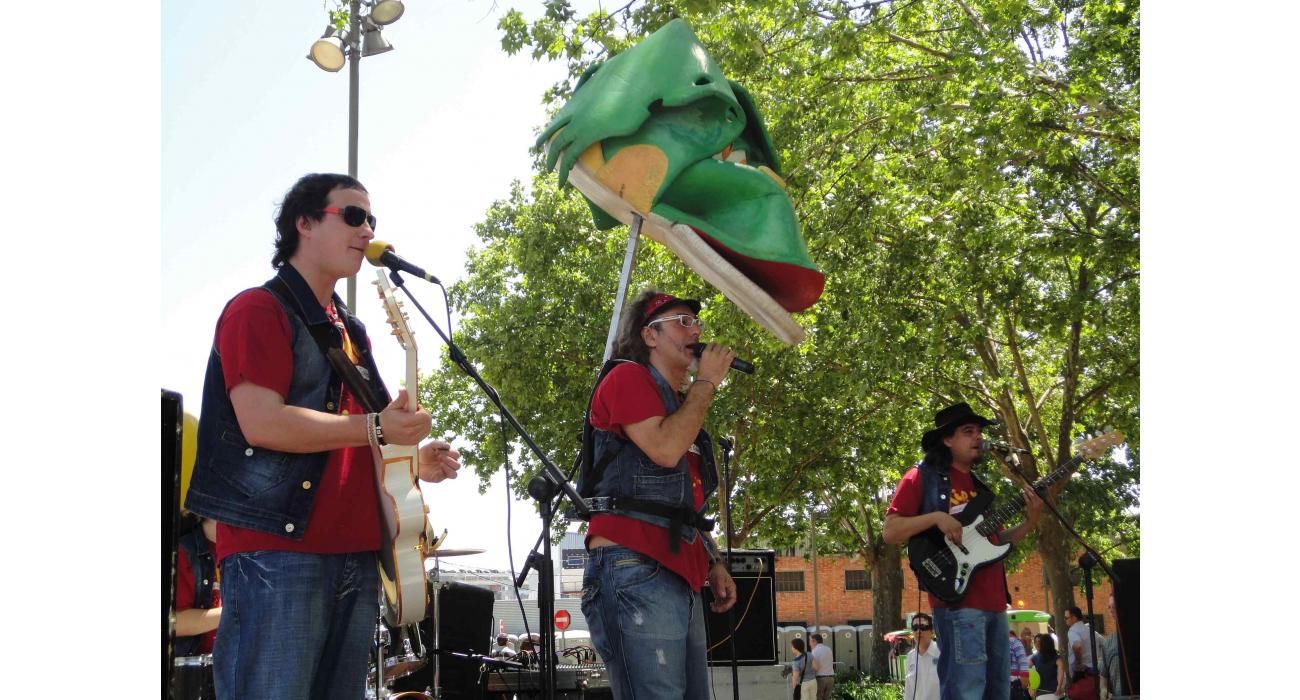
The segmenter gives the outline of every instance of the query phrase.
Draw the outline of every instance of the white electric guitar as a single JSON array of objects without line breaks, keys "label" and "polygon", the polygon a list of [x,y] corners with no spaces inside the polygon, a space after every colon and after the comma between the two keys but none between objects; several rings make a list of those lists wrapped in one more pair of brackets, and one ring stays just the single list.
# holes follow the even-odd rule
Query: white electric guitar
[{"label": "white electric guitar", "polygon": [[[413,624],[427,615],[427,591],[424,562],[429,540],[427,511],[418,482],[418,445],[386,444],[374,456],[378,493],[383,524],[379,557],[379,571],[385,597],[387,622],[392,626]],[[418,382],[417,348],[406,318],[387,278],[385,270],[378,270],[376,285],[394,334],[405,351],[408,410],[418,410],[417,395]]]}]

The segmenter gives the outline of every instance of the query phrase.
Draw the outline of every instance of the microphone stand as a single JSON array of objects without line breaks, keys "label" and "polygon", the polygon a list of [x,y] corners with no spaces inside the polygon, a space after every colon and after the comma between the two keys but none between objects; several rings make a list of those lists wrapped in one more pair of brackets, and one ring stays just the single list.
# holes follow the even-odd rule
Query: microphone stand
[{"label": "microphone stand", "polygon": [[[543,465],[543,471],[529,481],[527,491],[538,501],[543,523],[542,538],[545,552],[540,557],[535,550],[529,557],[529,563],[536,567],[539,573],[539,614],[541,618],[542,634],[539,662],[541,687],[545,689],[543,698],[555,700],[555,666],[557,658],[554,651],[554,582],[551,575],[550,530],[553,515],[552,498],[558,493],[568,498],[576,512],[583,516],[589,516],[590,509],[526,431],[505,407],[499,395],[479,374],[461,350],[430,316],[406,287],[403,279],[397,271],[390,271],[389,276],[395,286],[402,290],[447,345],[452,361],[474,380]],[[527,576],[527,565],[520,579]]]},{"label": "microphone stand", "polygon": [[[1095,637],[1093,633],[1093,602],[1091,582],[1091,568],[1093,564],[1099,565],[1112,581],[1116,579],[1115,575],[1100,555],[1078,534],[1064,517],[1050,502],[1045,496],[1046,486],[1036,489],[1033,484],[1028,484],[1039,497],[1041,501],[1071,536],[1081,544],[1085,552],[1078,561],[1083,570],[1084,587],[1088,618],[1087,626],[1092,653],[1092,662],[1100,674],[1100,665],[1097,658]],[[1094,679],[1094,699],[1100,700],[1100,675]],[[1028,483],[1024,476],[1015,468],[1009,470],[1018,475]],[[1068,629],[1067,631],[1067,660],[1068,658]],[[1067,668],[1067,674],[1072,673],[1072,669]]]},{"label": "microphone stand", "polygon": [[[726,524],[727,553],[726,564],[729,576],[733,559],[732,550],[733,521],[729,495],[731,486],[729,460],[733,444],[732,440],[724,436],[720,436],[718,440],[720,446],[723,466],[723,500],[727,515]],[[733,700],[739,700],[736,642],[735,602],[728,610],[728,622],[730,633],[729,637],[731,661],[731,669],[733,692]],[[761,585],[761,576],[754,581],[756,586]],[[739,591],[737,586],[737,603],[739,596]]]}]

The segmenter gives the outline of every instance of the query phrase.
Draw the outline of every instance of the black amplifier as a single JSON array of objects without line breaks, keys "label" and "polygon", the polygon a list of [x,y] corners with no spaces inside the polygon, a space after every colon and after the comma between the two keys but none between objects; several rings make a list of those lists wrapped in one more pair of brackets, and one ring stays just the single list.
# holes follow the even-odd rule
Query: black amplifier
[{"label": "black amplifier", "polygon": [[777,665],[778,659],[774,586],[775,550],[733,550],[728,566],[737,588],[737,601],[730,612],[714,613],[709,607],[713,600],[712,591],[707,587],[702,591],[705,606],[708,659],[710,666],[730,666],[732,661],[731,618],[736,624],[735,653],[737,665]]}]

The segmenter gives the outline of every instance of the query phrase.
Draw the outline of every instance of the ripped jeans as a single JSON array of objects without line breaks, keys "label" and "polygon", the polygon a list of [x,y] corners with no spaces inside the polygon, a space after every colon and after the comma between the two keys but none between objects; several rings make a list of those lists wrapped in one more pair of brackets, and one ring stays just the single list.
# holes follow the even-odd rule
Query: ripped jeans
[{"label": "ripped jeans", "polygon": [[365,696],[369,659],[378,613],[378,574],[374,552],[323,555],[278,551],[259,551],[234,554],[222,561],[222,614],[213,653],[215,687],[219,700],[252,698],[276,700],[330,698],[358,700]]},{"label": "ripped jeans", "polygon": [[594,647],[605,663],[614,700],[708,700],[709,673],[706,655],[706,636],[702,597],[678,575],[646,556],[621,546],[606,546],[591,550],[584,574],[581,608],[589,626]]}]

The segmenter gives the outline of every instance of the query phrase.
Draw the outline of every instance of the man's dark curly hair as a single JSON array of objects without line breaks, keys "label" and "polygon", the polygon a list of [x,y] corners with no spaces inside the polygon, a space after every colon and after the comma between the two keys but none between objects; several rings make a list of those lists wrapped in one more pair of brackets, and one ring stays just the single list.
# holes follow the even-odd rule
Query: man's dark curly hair
[{"label": "man's dark curly hair", "polygon": [[368,193],[364,186],[356,179],[348,175],[312,173],[301,177],[286,194],[275,216],[277,234],[272,262],[273,268],[279,269],[294,255],[300,242],[296,222],[301,215],[316,221],[323,219],[323,210],[327,204],[329,193],[340,188],[357,190]]}]

